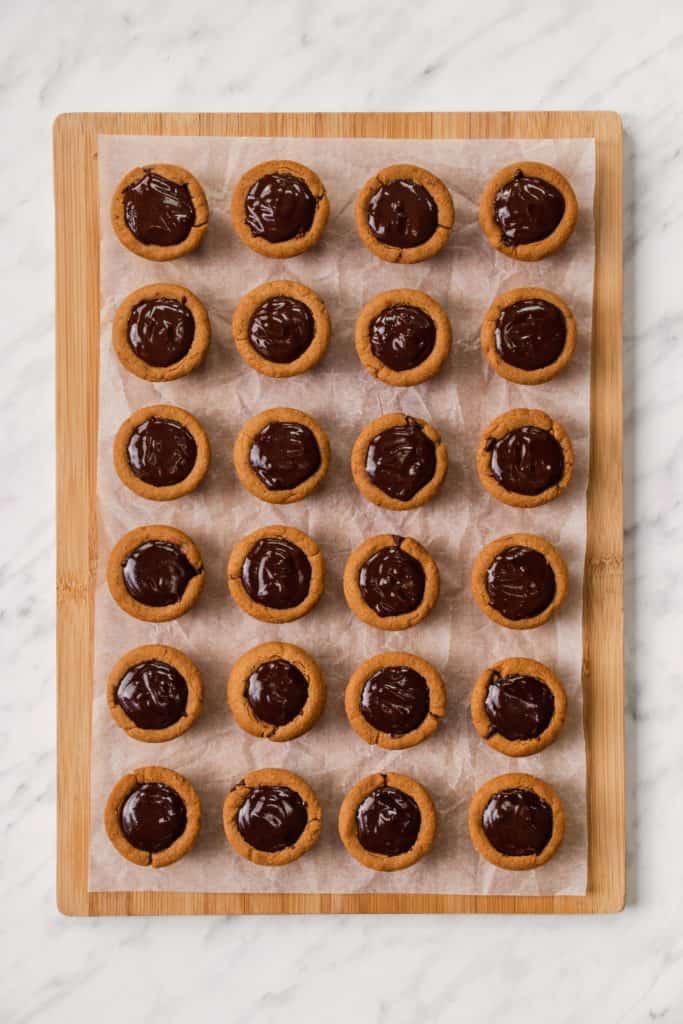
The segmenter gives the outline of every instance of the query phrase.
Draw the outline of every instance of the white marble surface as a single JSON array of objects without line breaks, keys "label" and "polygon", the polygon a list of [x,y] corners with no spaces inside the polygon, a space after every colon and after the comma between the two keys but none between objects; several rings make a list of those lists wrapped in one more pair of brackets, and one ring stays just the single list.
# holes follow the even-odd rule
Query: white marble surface
[{"label": "white marble surface", "polygon": [[[635,1022],[683,1020],[683,815],[681,757],[683,685],[679,653],[683,477],[681,463],[683,380],[681,346],[683,14],[679,3],[535,3],[385,2],[371,6],[350,0],[165,3],[5,0],[0,31],[0,186],[3,196],[0,290],[3,318],[0,390],[2,414],[0,612],[4,674],[0,719],[2,838],[0,849],[0,1019],[10,1022],[70,1022],[96,1015],[99,1022],[176,1022],[194,1017],[244,1021],[480,1022]],[[623,915],[590,919],[416,918],[72,920],[58,916],[54,895],[54,701],[53,264],[50,127],[57,112],[81,109],[492,109],[601,108],[621,111],[626,126],[626,476],[629,860],[629,904]]]}]

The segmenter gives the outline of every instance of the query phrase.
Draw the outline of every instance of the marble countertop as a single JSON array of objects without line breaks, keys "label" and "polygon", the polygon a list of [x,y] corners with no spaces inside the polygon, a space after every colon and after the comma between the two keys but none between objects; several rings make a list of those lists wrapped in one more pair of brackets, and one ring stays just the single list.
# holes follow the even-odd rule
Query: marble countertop
[{"label": "marble countertop", "polygon": [[[0,619],[4,670],[0,723],[3,815],[0,854],[1,1017],[5,1022],[68,1022],[95,1014],[99,1022],[169,1022],[210,1015],[236,1022],[317,1021],[428,1022],[639,1022],[683,1020],[683,811],[681,757],[683,686],[679,652],[681,618],[683,386],[681,335],[683,12],[675,3],[603,5],[575,1],[550,4],[432,2],[368,5],[358,1],[198,0],[194,3],[115,0],[95,6],[84,0],[25,1],[5,6],[0,40],[2,244],[2,395]],[[625,123],[625,321],[628,904],[624,914],[601,918],[384,918],[66,919],[55,910],[54,853],[55,808],[53,250],[50,134],[53,117],[67,110],[497,109],[615,109]]]}]

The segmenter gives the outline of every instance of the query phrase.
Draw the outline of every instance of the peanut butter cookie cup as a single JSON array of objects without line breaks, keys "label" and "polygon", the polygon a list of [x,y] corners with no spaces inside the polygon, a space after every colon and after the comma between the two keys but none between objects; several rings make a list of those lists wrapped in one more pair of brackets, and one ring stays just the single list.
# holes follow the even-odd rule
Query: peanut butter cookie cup
[{"label": "peanut butter cookie cup", "polygon": [[164,261],[176,259],[193,251],[199,246],[207,230],[209,210],[204,191],[195,177],[184,168],[170,164],[152,164],[130,170],[119,183],[112,199],[111,219],[114,230],[121,243],[133,253],[153,261]]},{"label": "peanut butter cookie cup", "polygon": [[299,776],[282,769],[267,768],[251,772],[231,790],[224,801],[223,820],[226,837],[236,853],[258,865],[276,867],[291,863],[309,851],[319,839],[322,814],[320,803],[310,786]]},{"label": "peanut butter cookie cup", "polygon": [[203,690],[200,674],[193,662],[180,651],[170,646],[153,644],[141,646],[129,651],[120,658],[110,673],[107,685],[107,701],[113,719],[131,738],[145,742],[165,742],[185,733],[201,713],[203,701]]},{"label": "peanut butter cookie cup", "polygon": [[322,554],[314,540],[297,528],[280,525],[262,527],[249,535],[233,547],[228,563],[228,583],[231,595],[238,605],[251,616],[264,622],[281,623],[293,621],[307,614],[321,597],[324,585],[324,562]]},{"label": "peanut butter cookie cup", "polygon": [[395,871],[410,867],[423,857],[432,846],[436,832],[436,811],[430,795],[420,783],[406,775],[391,772],[371,774],[358,782],[347,794],[340,808],[338,823],[339,834],[348,852],[365,867],[379,871]]},{"label": "peanut butter cookie cup", "polygon": [[391,413],[373,420],[361,433],[354,444],[351,462],[353,478],[361,494],[376,505],[393,510],[404,510],[422,506],[437,494],[446,475],[448,464],[447,449],[436,429],[424,420],[399,413]]},{"label": "peanut butter cookie cup", "polygon": [[416,625],[428,615],[436,603],[439,592],[439,574],[436,564],[425,548],[414,539],[388,534],[371,537],[353,551],[346,563],[343,582],[345,598],[349,607],[360,620],[382,630],[402,630]]},{"label": "peanut butter cookie cup", "polygon": [[298,410],[285,407],[278,407],[257,414],[242,427],[235,442],[233,455],[236,472],[241,482],[250,492],[263,501],[276,504],[288,504],[302,500],[315,490],[324,478],[329,467],[330,447],[327,435],[313,418]]},{"label": "peanut butter cookie cup", "polygon": [[481,346],[487,361],[498,375],[516,384],[537,385],[550,380],[563,370],[570,361],[575,350],[577,331],[575,318],[569,306],[555,293],[536,287],[524,287],[507,292],[498,296],[487,312],[480,333]]},{"label": "peanut butter cookie cup", "polygon": [[396,164],[384,168],[366,182],[357,199],[355,210],[356,225],[361,240],[372,253],[385,261],[408,264],[417,263],[436,255],[446,243],[454,223],[454,207],[449,191],[440,179],[425,169],[411,164]]},{"label": "peanut butter cookie cup", "polygon": [[450,351],[452,334],[450,321],[444,309],[426,292],[409,289],[398,289],[383,292],[373,297],[360,311],[355,328],[355,344],[358,355],[366,371],[385,383],[397,387],[407,387],[421,383],[437,374]]},{"label": "peanut butter cookie cup", "polygon": [[548,784],[531,775],[520,773],[509,773],[490,780],[477,791],[470,804],[468,822],[470,837],[475,848],[484,858],[497,867],[515,871],[532,869],[542,866],[556,853],[564,837],[565,815],[561,799]]},{"label": "peanut butter cookie cup", "polygon": [[543,538],[532,534],[518,533],[499,538],[488,544],[477,556],[472,569],[472,588],[475,599],[481,610],[496,623],[511,629],[529,629],[542,625],[557,611],[566,596],[568,579],[565,563],[555,548]]},{"label": "peanut butter cookie cup", "polygon": [[556,739],[564,723],[567,703],[565,691],[560,681],[551,670],[539,662],[524,658],[507,658],[482,671],[471,694],[470,708],[473,724],[479,735],[494,749],[510,757],[530,756],[546,748]]},{"label": "peanut butter cookie cup", "polygon": [[145,285],[129,294],[119,306],[113,322],[112,337],[114,348],[121,363],[127,370],[142,379],[157,382],[174,380],[189,374],[203,362],[210,342],[210,323],[206,310],[198,298],[187,288],[169,283]]},{"label": "peanut butter cookie cup", "polygon": [[559,423],[540,410],[513,409],[495,418],[485,429],[480,438],[476,456],[476,466],[481,483],[492,496],[506,505],[527,508],[536,507],[554,500],[565,490],[571,479],[574,462],[573,450],[568,435]]},{"label": "peanut butter cookie cup", "polygon": [[125,612],[138,619],[150,622],[164,622],[180,617],[192,608],[198,599],[204,584],[205,575],[200,553],[193,541],[182,531],[166,526],[152,525],[133,529],[121,538],[112,551],[108,562],[107,581],[113,598]]},{"label": "peanut butter cookie cup", "polygon": [[318,720],[325,706],[326,686],[319,665],[307,652],[292,644],[273,642],[261,644],[244,653],[233,666],[227,683],[227,697],[229,706],[238,725],[250,735],[279,742],[291,741],[309,731]]},{"label": "peanut butter cookie cup", "polygon": [[210,464],[210,450],[208,438],[203,428],[193,415],[178,407],[167,405],[155,405],[138,410],[126,419],[119,429],[114,442],[114,464],[120,479],[130,490],[144,498],[157,501],[173,500],[189,493],[196,489],[204,478]]},{"label": "peanut butter cookie cup", "polygon": [[233,192],[231,210],[233,226],[241,241],[261,255],[279,259],[294,257],[313,247],[320,239],[329,216],[329,202],[323,184],[317,174],[303,164],[286,160],[270,160],[254,166],[242,175]]},{"label": "peanut butter cookie cup", "polygon": [[105,827],[110,840],[119,853],[137,866],[166,867],[183,857],[195,843],[201,826],[201,806],[196,792],[188,780],[171,769],[155,766],[140,767],[120,779],[111,792],[105,808]]},{"label": "peanut butter cookie cup", "polygon": [[232,327],[234,341],[240,355],[249,366],[266,376],[281,378],[294,376],[307,371],[319,362],[327,347],[330,335],[330,321],[325,305],[316,293],[298,282],[279,280],[268,282],[255,288],[241,299],[234,313]]},{"label": "peanut butter cookie cup", "polygon": [[369,744],[375,744],[384,749],[403,749],[415,746],[427,738],[435,731],[446,710],[446,695],[442,680],[436,669],[425,660],[407,652],[384,652],[367,660],[354,671],[345,690],[345,710],[350,723],[357,734]]},{"label": "peanut butter cookie cup", "polygon": [[481,196],[479,211],[480,224],[489,242],[496,250],[513,259],[524,261],[537,261],[553,253],[566,243],[575,227],[578,209],[575,193],[566,178],[554,168],[544,163],[522,161],[502,168],[488,182]]}]

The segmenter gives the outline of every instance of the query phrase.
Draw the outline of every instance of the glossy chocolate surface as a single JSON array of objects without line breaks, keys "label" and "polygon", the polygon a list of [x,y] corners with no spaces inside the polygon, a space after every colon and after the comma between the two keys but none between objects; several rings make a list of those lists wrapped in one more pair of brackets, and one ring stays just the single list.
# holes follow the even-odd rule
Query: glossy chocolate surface
[{"label": "glossy chocolate surface", "polygon": [[237,828],[246,842],[257,850],[268,853],[275,853],[292,846],[298,841],[307,825],[308,817],[306,805],[298,793],[286,786],[260,786],[252,789],[239,809],[237,817]]},{"label": "glossy chocolate surface", "polygon": [[160,540],[150,540],[142,543],[128,554],[122,564],[123,579],[128,593],[137,601],[150,607],[166,607],[180,601],[190,580],[201,572],[192,565],[179,547],[172,543]]},{"label": "glossy chocolate surface", "polygon": [[188,693],[187,685],[182,675],[171,665],[158,659],[152,659],[135,664],[126,671],[116,688],[116,702],[138,728],[155,730],[168,728],[176,723],[186,714]]},{"label": "glossy chocolate surface", "polygon": [[299,422],[273,421],[262,428],[252,441],[249,456],[250,465],[264,485],[270,490],[275,491],[295,488],[316,473],[321,463],[321,455],[315,435],[307,426]]},{"label": "glossy chocolate surface", "polygon": [[247,555],[242,566],[241,577],[243,585],[248,595],[259,604],[276,609],[285,609],[295,607],[303,602],[309,593],[311,574],[311,565],[305,553],[294,543],[284,538],[268,537],[257,541]]},{"label": "glossy chocolate surface", "polygon": [[304,235],[310,230],[316,212],[316,200],[303,180],[293,175],[285,173],[271,173],[263,176],[252,185],[247,194],[245,202],[245,221],[253,236],[262,238],[271,243],[279,243]]},{"label": "glossy chocolate surface", "polygon": [[501,486],[511,492],[529,496],[537,495],[559,483],[564,473],[564,457],[562,447],[550,431],[533,426],[523,426],[510,431],[500,439],[490,438],[486,447],[490,454],[490,466],[492,475]]},{"label": "glossy chocolate surface", "polygon": [[493,559],[486,576],[486,588],[491,606],[507,618],[513,621],[531,618],[542,613],[551,603],[555,596],[556,584],[554,572],[543,554],[535,549],[522,546],[513,546],[505,549]]},{"label": "glossy chocolate surface", "polygon": [[301,302],[288,296],[276,296],[267,300],[256,309],[249,324],[248,337],[250,345],[264,359],[279,364],[287,364],[295,361],[308,349],[313,339],[315,331],[314,319],[308,306]]},{"label": "glossy chocolate surface", "polygon": [[485,709],[491,724],[491,731],[488,735],[498,734],[511,741],[520,741],[533,739],[539,736],[547,729],[554,715],[555,703],[552,691],[543,681],[534,676],[515,674],[503,677],[497,671],[493,671],[489,680],[485,698]]},{"label": "glossy chocolate surface", "polygon": [[137,849],[151,853],[157,853],[170,847],[184,832],[187,824],[187,813],[185,803],[177,792],[166,784],[157,782],[150,782],[137,785],[122,804],[119,817],[120,826],[123,834],[131,845]]},{"label": "glossy chocolate surface", "polygon": [[506,856],[528,856],[541,854],[550,840],[553,830],[553,814],[550,805],[530,789],[514,788],[494,794],[485,807],[482,818],[483,830],[490,843],[500,853]]},{"label": "glossy chocolate surface", "polygon": [[294,720],[301,712],[308,698],[308,682],[297,666],[283,659],[274,659],[258,666],[249,676],[245,692],[246,699],[257,717],[262,721],[277,727],[283,726]]},{"label": "glossy chocolate surface", "polygon": [[430,316],[418,307],[401,304],[396,304],[381,311],[370,325],[370,345],[374,356],[391,369],[397,372],[403,372],[414,368],[424,362],[432,352],[436,341],[436,327]]},{"label": "glossy chocolate surface", "polygon": [[554,186],[541,178],[525,175],[518,170],[514,177],[499,190],[494,201],[494,217],[501,229],[502,240],[505,245],[513,246],[533,243],[546,238],[554,232],[562,219],[565,209],[565,202],[562,193]]},{"label": "glossy chocolate surface", "polygon": [[185,357],[191,348],[195,332],[195,324],[194,317],[184,301],[161,297],[142,301],[134,306],[129,317],[127,330],[128,342],[135,354],[150,366],[159,367],[171,366]]},{"label": "glossy chocolate surface", "polygon": [[186,239],[195,223],[196,215],[187,184],[178,184],[148,169],[141,178],[123,190],[124,218],[131,233],[143,244],[166,246],[177,245]]},{"label": "glossy chocolate surface", "polygon": [[498,316],[495,328],[495,344],[498,355],[508,364],[525,371],[532,371],[549,366],[559,358],[565,346],[567,331],[565,318],[560,309],[548,301],[539,298],[520,300],[503,309]]},{"label": "glossy chocolate surface", "polygon": [[432,237],[438,226],[438,207],[430,194],[421,184],[409,179],[397,179],[380,186],[370,199],[368,206],[368,224],[372,233],[379,242],[397,248],[414,248],[423,244]]},{"label": "glossy chocolate surface", "polygon": [[424,571],[420,562],[399,547],[404,538],[395,538],[396,544],[381,549],[369,557],[361,567],[359,575],[359,586],[364,600],[373,611],[381,617],[407,614],[417,609],[423,600],[426,580]]},{"label": "glossy chocolate surface", "polygon": [[395,856],[406,853],[414,846],[420,830],[421,818],[419,807],[413,798],[397,788],[386,785],[373,790],[360,804],[356,813],[356,819],[358,838],[362,846],[371,853],[388,856]]},{"label": "glossy chocolate surface", "polygon": [[181,424],[176,421],[153,416],[139,424],[130,435],[127,447],[127,457],[129,466],[136,477],[148,484],[159,487],[175,485],[183,481],[193,469],[196,461],[197,447],[193,435]]},{"label": "glossy chocolate surface", "polygon": [[410,500],[433,479],[436,469],[436,445],[424,432],[420,424],[411,417],[406,416],[405,423],[387,429],[374,437],[368,446],[365,468],[371,482],[390,497],[403,501]]},{"label": "glossy chocolate surface", "polygon": [[386,666],[373,673],[366,681],[361,694],[360,706],[364,717],[372,726],[381,732],[396,736],[402,736],[418,728],[429,713],[429,690],[424,677],[408,666]]}]

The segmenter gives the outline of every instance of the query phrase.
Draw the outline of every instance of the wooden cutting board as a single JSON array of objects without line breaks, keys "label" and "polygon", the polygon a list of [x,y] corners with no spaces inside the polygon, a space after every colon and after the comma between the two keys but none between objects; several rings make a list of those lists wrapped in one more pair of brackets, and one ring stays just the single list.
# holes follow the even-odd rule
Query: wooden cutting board
[{"label": "wooden cutting board", "polygon": [[[282,913],[591,913],[620,911],[625,899],[624,815],[623,658],[622,260],[622,128],[619,116],[609,112],[425,113],[178,114],[64,114],[54,124],[56,238],[57,576],[58,711],[58,850],[57,891],[59,910],[70,915]],[[596,249],[591,378],[591,431],[588,527],[584,589],[584,708],[588,774],[589,856],[588,890],[585,896],[482,896],[387,894],[90,893],[88,886],[89,784],[96,541],[96,461],[98,418],[99,260],[97,134],[437,138],[550,138],[587,137],[596,139]]]}]

